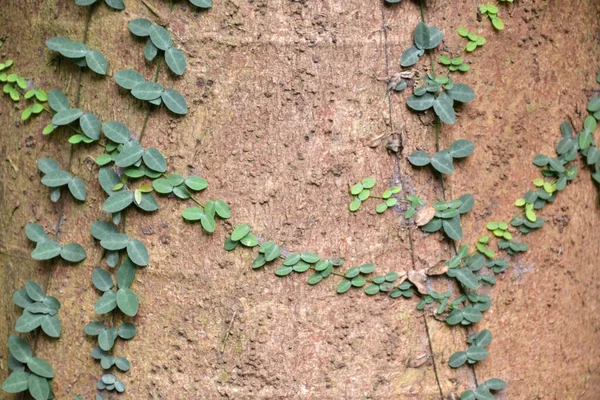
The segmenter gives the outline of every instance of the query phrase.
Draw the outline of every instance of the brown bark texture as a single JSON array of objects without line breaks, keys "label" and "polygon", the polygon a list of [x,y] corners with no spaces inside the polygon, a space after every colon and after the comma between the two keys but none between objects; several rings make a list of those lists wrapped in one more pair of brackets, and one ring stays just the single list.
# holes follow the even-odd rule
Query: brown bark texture
[{"label": "brown bark texture", "polygon": [[[151,265],[137,274],[133,287],[141,301],[135,339],[118,343],[115,352],[131,359],[131,371],[117,375],[128,385],[123,399],[239,399],[446,399],[495,376],[509,383],[498,399],[597,399],[600,391],[599,198],[588,171],[581,162],[579,176],[541,213],[547,225],[523,239],[531,246],[488,291],[493,306],[473,329],[490,329],[494,335],[489,358],[472,368],[449,369],[448,357],[466,347],[467,330],[437,321],[432,310],[416,311],[416,300],[396,300],[355,291],[337,296],[335,276],[313,287],[301,275],[279,279],[269,269],[252,271],[253,251],[224,252],[222,243],[234,224],[249,223],[256,233],[289,249],[345,258],[347,266],[373,262],[381,271],[422,270],[452,256],[452,247],[440,234],[427,234],[404,222],[400,208],[378,216],[370,202],[357,213],[348,212],[348,186],[370,175],[382,186],[397,184],[431,202],[472,192],[477,204],[463,219],[464,243],[475,243],[488,221],[509,220],[516,211],[512,203],[530,188],[539,171],[530,161],[538,153],[553,154],[562,119],[573,120],[580,128],[600,64],[600,3],[595,0],[563,1],[521,0],[500,9],[507,28],[495,33],[487,21],[477,23],[477,1],[427,0],[426,19],[446,33],[444,43],[435,54],[460,55],[466,41],[456,34],[456,27],[478,28],[488,44],[466,57],[472,70],[457,79],[474,87],[478,98],[461,109],[455,125],[441,127],[440,148],[462,138],[474,141],[476,149],[442,185],[428,169],[411,168],[405,157],[416,150],[436,151],[433,116],[413,114],[405,105],[408,92],[388,94],[386,79],[400,71],[399,57],[412,43],[412,31],[421,17],[418,2],[405,1],[390,8],[375,0],[218,0],[210,11],[198,12],[185,1],[176,1],[172,13],[166,0],[127,1],[127,10],[118,13],[101,4],[91,8],[77,7],[72,0],[1,1],[0,34],[6,37],[1,59],[13,58],[17,72],[33,80],[36,87],[64,90],[73,105],[96,114],[103,121],[120,120],[139,134],[149,109],[117,86],[111,75],[124,68],[134,69],[153,80],[158,64],[145,62],[142,42],[128,33],[127,22],[139,16],[159,21],[147,5],[157,11],[188,59],[188,71],[179,79],[162,67],[158,81],[185,94],[191,109],[187,116],[178,119],[161,108],[150,112],[142,145],[159,148],[168,158],[169,171],[204,176],[211,186],[200,198],[221,198],[230,203],[233,217],[210,236],[180,218],[181,210],[191,204],[159,196],[160,210],[150,215],[129,210],[124,232],[141,239],[151,252]],[[38,356],[49,361],[55,369],[54,389],[58,399],[93,398],[102,367],[89,355],[96,341],[83,333],[83,326],[97,318],[92,308],[99,295],[90,282],[93,268],[102,265],[102,250],[89,233],[91,222],[109,217],[100,210],[105,196],[97,182],[97,167],[93,161],[102,148],[67,144],[68,129],[41,136],[48,114],[24,123],[19,119],[24,104],[0,99],[0,313],[0,380],[9,374],[7,340],[20,313],[10,296],[32,278],[61,301],[62,336],[58,341],[30,335]],[[79,242],[89,255],[81,265],[32,261],[24,227],[29,222],[39,222],[62,243]],[[82,204],[67,196],[52,204],[35,165],[40,157],[52,157],[85,181],[89,198]],[[102,78],[59,57],[44,46],[45,39],[63,35],[101,51],[110,62],[110,76]],[[397,154],[364,145],[373,136],[399,132],[404,148]],[[453,284],[441,278],[429,280],[429,287],[444,291]],[[422,72],[430,68],[426,57],[416,67]]]}]

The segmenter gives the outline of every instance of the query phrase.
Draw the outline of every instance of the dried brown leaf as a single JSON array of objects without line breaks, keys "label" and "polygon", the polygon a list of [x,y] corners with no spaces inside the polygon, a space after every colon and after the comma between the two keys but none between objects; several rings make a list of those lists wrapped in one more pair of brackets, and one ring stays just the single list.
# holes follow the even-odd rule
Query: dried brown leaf
[{"label": "dried brown leaf", "polygon": [[415,222],[418,227],[423,226],[430,222],[434,217],[435,217],[436,211],[433,207],[429,206],[423,208],[418,211],[415,218]]}]

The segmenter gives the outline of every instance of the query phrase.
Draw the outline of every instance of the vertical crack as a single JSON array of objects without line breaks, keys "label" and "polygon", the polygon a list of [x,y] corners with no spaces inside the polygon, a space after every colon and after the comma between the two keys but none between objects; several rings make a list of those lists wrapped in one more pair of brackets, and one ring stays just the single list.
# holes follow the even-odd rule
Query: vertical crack
[{"label": "vertical crack", "polygon": [[[390,129],[394,131],[391,94],[387,84],[390,80],[389,61],[389,53],[388,28],[385,11],[385,6],[384,2],[381,2],[382,25],[382,29],[384,40],[385,62],[386,66],[386,91],[388,103]],[[426,334],[436,382],[441,400],[444,396],[443,391],[441,386],[434,355],[432,342],[427,319],[424,315],[423,317]],[[402,172],[398,155],[393,157],[394,167],[394,179],[396,183],[401,181]],[[415,258],[414,243],[412,233],[409,232],[410,255],[413,268],[415,264]]]}]

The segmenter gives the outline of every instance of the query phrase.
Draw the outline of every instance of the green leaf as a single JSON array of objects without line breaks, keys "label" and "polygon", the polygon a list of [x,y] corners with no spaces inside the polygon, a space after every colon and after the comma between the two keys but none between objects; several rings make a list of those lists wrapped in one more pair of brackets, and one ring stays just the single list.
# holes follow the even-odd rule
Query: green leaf
[{"label": "green leaf", "polygon": [[450,358],[449,361],[449,366],[453,368],[458,368],[464,364],[467,360],[468,358],[466,352],[462,351],[454,353]]},{"label": "green leaf", "polygon": [[506,383],[502,380],[497,378],[491,378],[484,383],[485,386],[492,390],[501,390],[505,388],[506,387]]},{"label": "green leaf", "polygon": [[454,171],[453,160],[451,154],[447,150],[443,150],[431,156],[431,164],[434,168],[434,169],[443,174],[452,174]]},{"label": "green leaf", "polygon": [[46,361],[36,357],[31,357],[27,362],[27,366],[33,373],[42,377],[50,379],[54,377],[54,373],[52,367]]},{"label": "green leaf", "polygon": [[319,274],[318,272],[314,274],[313,274],[307,279],[307,283],[310,285],[314,285],[320,282],[323,278],[323,277],[320,272]]},{"label": "green leaf", "polygon": [[22,371],[14,371],[7,378],[2,385],[2,390],[8,393],[18,393],[27,390],[28,386],[28,381],[30,374],[26,372]]},{"label": "green leaf", "polygon": [[144,47],[144,54],[145,58],[149,61],[151,61],[157,56],[159,49],[153,44],[151,39],[148,39]]},{"label": "green leaf", "polygon": [[357,211],[360,207],[362,202],[361,201],[359,198],[354,198],[349,205],[349,209],[352,213],[353,212]]},{"label": "green leaf", "polygon": [[420,96],[410,96],[407,100],[407,106],[412,109],[416,111],[424,111],[432,107],[434,103],[435,98],[433,94],[429,93],[425,93],[424,95]]},{"label": "green leaf", "polygon": [[72,176],[69,172],[60,170],[61,171],[52,171],[47,174],[41,179],[41,183],[49,187],[58,187],[63,186],[67,184],[72,180]]},{"label": "green leaf", "polygon": [[164,178],[153,180],[152,185],[155,191],[162,194],[168,194],[172,192],[173,191],[173,187],[170,182],[166,179]]},{"label": "green leaf", "polygon": [[28,311],[24,311],[21,317],[19,317],[15,325],[15,331],[22,333],[27,333],[32,331],[40,326],[42,319],[45,315],[43,314],[33,314]]},{"label": "green leaf", "polygon": [[82,115],[79,119],[80,126],[83,132],[87,137],[91,139],[98,140],[100,136],[101,123],[97,117],[91,112],[87,112]]},{"label": "green leaf", "polygon": [[196,221],[200,220],[202,215],[204,215],[204,214],[203,210],[198,207],[191,207],[184,209],[182,212],[182,216],[185,220],[190,221]]},{"label": "green leaf", "polygon": [[43,331],[49,336],[53,338],[58,338],[61,333],[61,326],[60,321],[56,315],[44,315],[41,322],[41,326]]},{"label": "green leaf", "polygon": [[[114,344],[115,340],[117,336],[116,329],[114,328],[109,328],[101,331],[98,336],[98,343],[100,348],[105,351],[110,351]],[[116,293],[115,296],[115,300],[113,309],[116,308]]]},{"label": "green leaf", "polygon": [[88,52],[90,51],[88,47],[84,43],[78,42],[74,42],[70,41],[62,44],[58,50],[60,54],[68,58],[75,59],[79,59],[85,57]]},{"label": "green leaf", "polygon": [[[215,225],[214,214],[210,214],[204,213],[200,216],[200,221],[202,226],[204,230],[210,233],[213,233],[216,227]],[[246,235],[241,241],[244,245],[252,247],[256,244],[246,244],[243,239],[248,239],[251,243],[255,242],[249,237],[255,237],[252,235]]]},{"label": "green leaf", "polygon": [[135,316],[137,314],[139,307],[138,299],[134,292],[128,288],[120,288],[117,293],[117,304],[120,310],[125,314],[131,317]]},{"label": "green leaf", "polygon": [[[110,290],[103,293],[101,298],[97,300],[94,307],[94,311],[99,314],[106,314],[114,310],[117,306],[117,296],[115,291]],[[104,347],[103,350],[107,350]]]},{"label": "green leaf", "polygon": [[103,269],[99,268],[94,268],[92,275],[92,282],[97,289],[103,292],[106,292],[112,289],[114,284],[111,276],[109,272]]},{"label": "green leaf", "polygon": [[466,352],[466,356],[471,360],[479,361],[483,360],[488,357],[488,352],[485,348],[477,346],[470,346]]},{"label": "green leaf", "polygon": [[50,395],[50,386],[48,380],[35,374],[30,374],[28,378],[28,389],[31,396],[36,400],[47,400]]},{"label": "green leaf", "polygon": [[149,35],[152,42],[158,49],[165,51],[171,47],[173,43],[171,37],[169,33],[166,29],[159,25],[153,24],[148,29]]},{"label": "green leaf", "polygon": [[[592,132],[587,130],[585,130],[579,134],[578,139],[578,143],[581,150],[585,150],[586,149],[591,145],[592,141]],[[550,159],[549,162],[550,162],[554,159]],[[551,166],[552,168],[552,163]]]},{"label": "green leaf", "polygon": [[289,266],[282,265],[276,269],[274,273],[278,276],[281,277],[289,275],[293,270],[293,267]]},{"label": "green leaf", "polygon": [[127,257],[121,264],[117,272],[117,284],[119,288],[130,288],[131,285],[135,276],[136,269],[132,261]]},{"label": "green leaf", "polygon": [[120,357],[115,360],[115,364],[119,370],[125,372],[129,370],[131,366],[129,361],[125,358],[124,357]]},{"label": "green leaf", "polygon": [[130,138],[131,134],[130,130],[121,122],[114,121],[112,122],[107,122],[102,124],[102,130],[106,137],[112,141],[116,143],[123,144],[128,143]]},{"label": "green leaf", "polygon": [[449,96],[444,96],[440,95],[439,97],[434,100],[433,105],[434,110],[436,114],[442,122],[449,124],[454,124],[456,119],[455,113],[452,102],[445,99]]},{"label": "green leaf", "polygon": [[53,126],[62,126],[67,125],[74,121],[78,119],[83,115],[83,110],[76,108],[72,109],[68,109],[59,111],[53,116],[52,121]]},{"label": "green leaf", "polygon": [[473,153],[475,147],[473,142],[463,139],[459,139],[451,144],[448,150],[452,158],[462,158],[467,157]]},{"label": "green leaf", "polygon": [[376,206],[376,212],[380,214],[384,212],[388,209],[388,207],[386,203],[381,203]]},{"label": "green leaf", "polygon": [[240,238],[240,243],[245,246],[248,247],[254,247],[258,245],[258,241],[256,237],[253,234],[249,233],[241,239]]},{"label": "green leaf", "polygon": [[423,50],[420,49],[415,46],[412,46],[404,52],[401,56],[401,61],[400,63],[402,67],[409,67],[414,65],[418,62],[420,57],[423,53]]},{"label": "green leaf", "polygon": [[28,239],[34,242],[39,242],[47,240],[48,238],[43,227],[36,223],[28,223],[25,228],[25,232]]},{"label": "green leaf", "polygon": [[14,358],[22,363],[26,363],[32,356],[32,352],[30,347],[28,343],[23,339],[18,336],[14,335],[10,335],[8,342],[8,347],[10,352]]},{"label": "green leaf", "polygon": [[439,28],[435,27],[429,27],[429,42],[427,46],[425,47],[428,49],[433,49],[440,45],[442,41],[444,36],[442,31]]},{"label": "green leaf", "polygon": [[212,4],[212,0],[190,0],[190,3],[197,7],[204,9],[208,9],[212,7],[213,3]]},{"label": "green leaf", "polygon": [[48,240],[49,241],[39,242],[31,253],[31,257],[36,260],[48,260],[53,258],[59,255],[62,249],[62,246],[54,241]]},{"label": "green leaf", "polygon": [[68,187],[70,192],[73,196],[75,198],[80,201],[85,201],[86,197],[86,190],[85,185],[82,179],[78,177],[73,177],[68,183]]},{"label": "green leaf", "polygon": [[408,159],[411,164],[415,166],[419,166],[419,167],[428,165],[430,163],[430,159],[429,155],[425,152],[421,151],[417,151],[412,153],[412,154],[408,156]]},{"label": "green leaf", "polygon": [[483,316],[481,312],[476,309],[472,306],[468,306],[463,309],[463,315],[465,319],[473,323],[475,323],[481,320]]},{"label": "green leaf", "polygon": [[154,100],[160,97],[163,92],[163,87],[159,83],[153,82],[145,81],[134,86],[132,90],[131,89],[131,94],[138,99],[143,100]]},{"label": "green leaf", "polygon": [[312,264],[313,264],[317,263],[320,259],[320,258],[317,254],[309,252],[304,252],[300,254],[301,259],[307,263]]},{"label": "green leaf", "polygon": [[165,60],[167,64],[171,71],[177,75],[181,76],[185,72],[186,66],[186,58],[182,51],[173,47],[169,47],[165,52]]},{"label": "green leaf", "polygon": [[342,280],[338,285],[336,289],[337,293],[342,294],[348,291],[352,286],[352,284],[350,280]]},{"label": "green leaf", "polygon": [[151,21],[147,19],[143,18],[136,18],[128,23],[128,27],[131,33],[139,37],[145,37],[149,36],[149,28],[153,25]]},{"label": "green leaf", "polygon": [[45,174],[47,174],[54,171],[61,171],[62,169],[58,162],[55,160],[51,158],[42,158],[38,160],[38,169],[44,173]]},{"label": "green leaf", "polygon": [[43,289],[36,282],[29,280],[27,280],[25,286],[25,290],[27,295],[30,299],[34,301],[39,302],[43,301],[46,297],[46,296]]},{"label": "green leaf", "polygon": [[22,308],[26,308],[35,302],[28,296],[26,289],[21,289],[16,291],[13,294],[13,301],[15,305]]},{"label": "green leaf", "polygon": [[136,141],[132,140],[126,144],[120,154],[116,157],[115,162],[116,165],[122,168],[126,168],[135,164],[141,159],[144,154],[144,150],[142,146]]},{"label": "green leaf", "polygon": [[477,336],[475,343],[478,346],[482,347],[486,347],[491,343],[492,339],[492,334],[488,329],[481,331]]},{"label": "green leaf", "polygon": [[159,172],[166,172],[166,161],[160,151],[155,148],[148,148],[143,154],[143,160],[146,165],[153,170]]},{"label": "green leaf", "polygon": [[137,84],[145,82],[145,80],[143,76],[137,72],[129,69],[125,69],[117,72],[114,77],[117,84],[121,87],[125,89],[130,90],[134,88]]},{"label": "green leaf", "polygon": [[231,214],[230,209],[227,203],[222,200],[216,200],[215,203],[215,211],[218,216],[223,219],[227,219],[230,218]]},{"label": "green leaf", "polygon": [[208,186],[208,182],[204,179],[200,177],[196,176],[192,176],[185,179],[185,185],[190,189],[196,191],[200,191],[206,189]]},{"label": "green leaf", "polygon": [[118,327],[118,336],[126,340],[132,339],[135,336],[136,332],[136,328],[134,324],[132,323],[124,323]]},{"label": "green leaf", "polygon": [[102,207],[103,211],[110,213],[114,213],[119,212],[125,209],[134,202],[134,194],[132,191],[124,190],[116,192],[106,199]]},{"label": "green leaf", "polygon": [[100,52],[96,50],[92,50],[85,55],[85,59],[88,66],[91,70],[98,74],[102,75],[106,75],[108,63],[104,55]]},{"label": "green leaf", "polygon": [[425,23],[419,22],[416,27],[414,33],[414,42],[417,48],[421,49],[425,49],[429,46],[430,40],[430,33],[429,29]]},{"label": "green leaf", "polygon": [[250,226],[246,224],[241,224],[243,225],[238,225],[234,230],[231,235],[231,240],[235,241],[239,241],[240,240],[247,235],[250,231]]},{"label": "green leaf", "polygon": [[368,295],[374,295],[380,292],[380,286],[377,284],[370,284],[369,286],[365,287],[364,292]]},{"label": "green leaf", "polygon": [[188,106],[184,96],[177,91],[173,89],[166,89],[161,96],[162,100],[167,108],[172,112],[179,115],[185,115],[188,111]]},{"label": "green leaf", "polygon": [[133,263],[139,266],[147,266],[149,262],[149,255],[147,249],[144,244],[140,241],[136,239],[129,240],[127,247],[127,253],[129,257]]},{"label": "green leaf", "polygon": [[491,18],[491,20],[493,27],[497,30],[503,30],[504,28],[504,24],[502,20],[498,17],[493,17],[495,18]]},{"label": "green leaf", "polygon": [[71,40],[65,37],[54,37],[49,39],[45,41],[45,43],[47,47],[51,50],[59,52],[58,51],[66,44],[71,43]]},{"label": "green leaf", "polygon": [[451,89],[446,92],[453,100],[465,103],[469,102],[475,98],[475,93],[472,88],[465,84],[455,83]]},{"label": "green leaf", "polygon": [[60,254],[61,258],[69,262],[77,263],[84,260],[87,256],[85,249],[79,244],[75,243],[71,243],[62,247]]}]

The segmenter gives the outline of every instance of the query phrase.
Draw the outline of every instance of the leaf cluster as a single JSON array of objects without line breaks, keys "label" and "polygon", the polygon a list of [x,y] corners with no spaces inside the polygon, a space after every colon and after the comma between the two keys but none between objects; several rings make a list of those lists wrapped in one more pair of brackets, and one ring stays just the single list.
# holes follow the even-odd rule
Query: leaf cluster
[{"label": "leaf cluster", "polygon": [[152,182],[152,185],[155,191],[161,194],[170,194],[172,193],[177,197],[184,200],[192,197],[192,192],[199,192],[204,190],[208,187],[208,183],[203,177],[195,176],[183,177],[182,175],[173,173],[175,174],[170,174],[162,178],[157,179]]},{"label": "leaf cluster", "polygon": [[231,215],[229,207],[225,201],[221,200],[210,200],[203,206],[199,205],[196,207],[191,207],[187,208],[182,211],[182,217],[187,221],[200,221],[202,228],[209,233],[213,233],[215,229],[215,216],[224,219],[228,219]]},{"label": "leaf cluster", "polygon": [[434,218],[420,228],[425,232],[432,233],[442,229],[451,240],[458,240],[462,239],[463,234],[460,222],[460,216],[470,211],[474,205],[474,197],[470,194],[465,194],[458,199],[447,201],[438,201],[432,205],[436,212]]},{"label": "leaf cluster", "polygon": [[[84,329],[84,333],[91,336],[97,336],[98,343],[98,347],[94,348],[91,353],[93,358],[101,361],[101,363],[104,369],[109,369],[112,365],[108,366],[108,368],[104,368],[105,365],[109,365],[112,360],[106,352],[110,351],[113,347],[117,338],[128,340],[132,339],[136,333],[135,325],[129,322],[126,322],[120,325],[119,328],[105,326],[105,324],[100,321],[95,321],[87,324]],[[121,363],[118,364],[125,368],[126,363]],[[116,364],[116,359],[114,361]]]},{"label": "leaf cluster", "polygon": [[449,366],[452,368],[458,368],[466,363],[473,365],[474,364],[487,358],[488,352],[486,348],[492,341],[492,333],[487,329],[477,333],[472,334],[466,341],[471,345],[466,351],[460,351],[453,354],[449,360]]},{"label": "leaf cluster", "polygon": [[54,37],[46,40],[46,45],[49,49],[59,53],[65,57],[71,59],[78,67],[88,67],[94,72],[100,75],[106,75],[108,66],[108,62],[105,56],[98,50],[90,50],[88,46],[81,42],[75,42],[65,37]]},{"label": "leaf cluster", "polygon": [[117,379],[114,375],[110,374],[105,374],[97,383],[97,389],[100,390],[115,391],[119,393],[123,393],[125,391],[126,387],[125,383]]},{"label": "leaf cluster", "polygon": [[414,33],[414,45],[412,46],[401,55],[400,65],[403,67],[409,67],[415,65],[426,50],[436,49],[443,40],[443,33],[438,27],[429,27],[423,22],[419,22],[416,27]]},{"label": "leaf cluster", "polygon": [[468,42],[465,48],[465,51],[472,52],[479,47],[482,47],[486,42],[485,38],[476,34],[477,33],[469,32],[466,28],[461,27],[457,28],[457,33],[462,37],[468,39]]},{"label": "leaf cluster", "polygon": [[349,268],[344,275],[344,279],[338,285],[336,291],[340,294],[344,293],[351,288],[360,288],[364,287],[364,292],[368,295],[375,295],[379,293],[386,294],[393,298],[410,298],[414,295],[412,283],[406,280],[407,276],[406,273],[389,272],[384,275],[378,275],[368,279],[366,276],[374,272],[376,268],[373,264],[364,264],[362,265]]},{"label": "leaf cluster", "polygon": [[[124,357],[118,357],[116,358],[112,355],[99,347],[95,347],[91,352],[93,358],[100,361],[101,366],[104,370],[108,370],[115,366],[121,371],[124,372],[128,371],[131,367],[130,361]],[[117,331],[118,337],[124,338],[119,333],[120,331],[123,336],[132,338],[135,333],[135,326],[130,323],[124,323]],[[85,329],[94,333],[90,334],[95,336],[94,332],[101,332],[105,329],[110,329],[103,326],[99,326],[100,322],[92,322],[93,325],[88,324]]]},{"label": "leaf cluster", "polygon": [[470,68],[469,64],[464,63],[463,57],[458,57],[450,58],[446,56],[441,56],[438,58],[438,62],[443,65],[448,67],[449,71],[453,72],[457,71],[462,72],[467,72]]},{"label": "leaf cluster", "polygon": [[185,97],[175,89],[165,89],[159,83],[152,81],[146,81],[142,75],[132,70],[127,69],[119,71],[115,75],[115,81],[121,87],[129,91],[137,99],[145,101],[157,106],[163,103],[173,114],[184,115],[188,113],[188,106]]},{"label": "leaf cluster", "polygon": [[475,147],[473,142],[463,139],[459,139],[451,144],[451,145],[448,149],[442,150],[430,157],[426,152],[421,151],[417,151],[408,156],[408,160],[412,165],[420,167],[425,166],[430,164],[436,171],[442,174],[452,174],[455,170],[453,163],[454,159],[467,157],[473,153]]},{"label": "leaf cluster", "polygon": [[[362,203],[372,196],[371,190],[376,185],[376,181],[373,177],[368,177],[357,183],[350,188],[350,193],[355,196],[349,205],[349,211],[354,212],[361,208]],[[376,212],[380,214],[385,212],[389,208],[393,207],[398,203],[398,199],[392,196],[401,192],[401,186],[393,186],[385,190],[380,197],[378,196],[374,196],[375,198],[379,198],[384,201],[376,206]]]},{"label": "leaf cluster", "polygon": [[[71,108],[67,96],[59,90],[53,89],[48,94],[48,103],[54,114],[51,123],[46,126],[42,133],[45,135],[51,134],[58,126],[69,126],[74,129],[77,133],[69,138],[69,143],[73,144],[77,144],[82,142],[87,144],[92,143],[100,138],[100,122],[96,116],[90,112],[84,112],[78,108]],[[71,124],[78,120],[81,130],[74,128]]]},{"label": "leaf cluster", "polygon": [[441,121],[448,124],[454,124],[456,119],[455,106],[455,102],[462,103],[466,103],[472,101],[475,97],[475,93],[472,88],[465,84],[458,83],[454,83],[451,78],[442,76],[435,78],[430,71],[427,77],[423,79],[423,85],[415,86],[413,93],[407,100],[407,106],[414,111],[422,112],[432,108]]},{"label": "leaf cluster", "polygon": [[61,187],[67,186],[72,196],[79,201],[85,201],[87,193],[85,185],[83,181],[80,177],[74,176],[70,173],[63,170],[58,162],[51,158],[42,158],[38,160],[38,168],[44,175],[40,182],[51,189],[50,197],[53,202],[57,202],[59,200],[61,193]]},{"label": "leaf cluster", "polygon": [[40,358],[34,357],[32,350],[28,343],[23,339],[15,335],[10,335],[8,342],[8,346],[10,354],[8,361],[9,368],[12,372],[2,385],[2,389],[8,393],[18,393],[26,391],[36,400],[44,400],[53,399],[55,396],[52,389],[52,380],[54,377],[54,372],[50,364],[46,361]]},{"label": "leaf cluster", "polygon": [[[116,225],[120,219],[120,213],[133,204],[142,210],[148,212],[152,212],[158,210],[158,204],[155,198],[151,192],[152,188],[149,186],[142,186],[134,190],[130,190],[125,185],[127,182],[127,177],[120,178],[114,170],[108,167],[104,167],[99,170],[98,177],[100,184],[104,190],[109,196],[105,201],[102,208],[105,212],[113,214],[113,221]],[[117,216],[117,221],[114,220]]]},{"label": "leaf cluster", "polygon": [[478,7],[482,15],[486,15],[490,20],[494,29],[499,30],[504,30],[504,23],[501,18],[497,16],[499,11],[497,6],[493,4],[489,3]]},{"label": "leaf cluster", "polygon": [[41,225],[34,223],[28,223],[25,228],[26,236],[32,241],[36,243],[36,248],[31,252],[31,257],[36,260],[49,260],[59,256],[66,261],[76,263],[83,261],[87,256],[85,249],[79,244],[75,243],[71,243],[63,246],[49,238]]},{"label": "leaf cluster", "polygon": [[22,316],[16,321],[15,330],[20,333],[28,333],[40,327],[45,334],[53,338],[59,338],[61,331],[61,324],[57,314],[61,306],[57,298],[51,296],[47,296],[42,288],[34,281],[27,280],[24,288],[14,292],[13,297],[14,304],[23,309]]},{"label": "leaf cluster", "polygon": [[33,115],[37,115],[44,111],[44,107],[41,103],[48,101],[48,94],[44,90],[40,89],[30,89],[24,94],[24,98],[30,100],[34,102],[32,106],[24,109],[21,115],[21,119],[24,121],[29,119]]},{"label": "leaf cluster", "polygon": [[164,51],[164,57],[168,67],[175,74],[181,76],[185,71],[187,64],[186,58],[182,51],[174,47],[172,38],[169,32],[163,27],[145,18],[138,18],[129,22],[128,26],[131,33],[136,36],[142,38],[148,38],[144,49],[144,56],[149,61],[153,61],[157,55],[159,51]]}]

